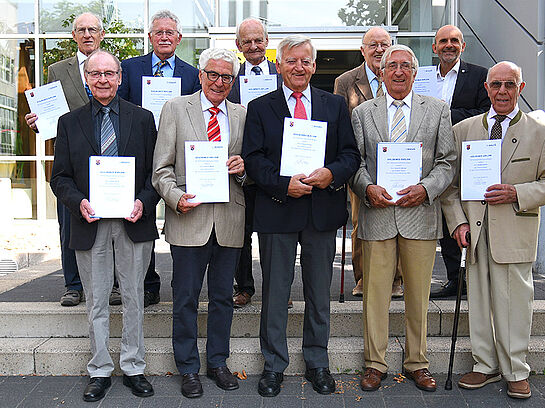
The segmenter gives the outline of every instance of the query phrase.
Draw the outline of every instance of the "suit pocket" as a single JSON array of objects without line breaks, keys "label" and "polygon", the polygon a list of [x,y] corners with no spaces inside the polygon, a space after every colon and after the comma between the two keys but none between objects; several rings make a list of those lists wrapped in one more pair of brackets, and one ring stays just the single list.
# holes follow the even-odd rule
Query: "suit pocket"
[{"label": "suit pocket", "polygon": [[528,157],[524,157],[520,158],[516,158],[512,160],[511,159],[511,163],[515,163],[519,162],[530,161],[530,158]]}]

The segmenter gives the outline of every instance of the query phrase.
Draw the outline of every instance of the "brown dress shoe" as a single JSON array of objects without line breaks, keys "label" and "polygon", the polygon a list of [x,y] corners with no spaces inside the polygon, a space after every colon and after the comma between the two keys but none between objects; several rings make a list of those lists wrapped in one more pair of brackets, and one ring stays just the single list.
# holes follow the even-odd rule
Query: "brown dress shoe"
[{"label": "brown dress shoe", "polygon": [[237,292],[233,297],[233,304],[234,308],[241,308],[246,306],[251,303],[251,295],[245,292]]},{"label": "brown dress shoe", "polygon": [[459,387],[466,389],[477,389],[491,383],[496,382],[501,380],[501,376],[499,373],[487,374],[472,371],[462,376],[458,382]]},{"label": "brown dress shoe", "polygon": [[414,381],[416,386],[420,389],[424,391],[433,392],[436,390],[436,382],[427,368],[416,370],[411,372],[406,370],[405,376],[409,378]]},{"label": "brown dress shoe", "polygon": [[515,381],[508,381],[508,388],[507,393],[509,397],[514,398],[522,399],[526,399],[531,397],[531,392],[529,382],[527,378],[523,380]]},{"label": "brown dress shoe", "polygon": [[380,388],[381,381],[387,377],[387,373],[383,373],[373,368],[366,368],[360,382],[360,386],[363,391],[374,391]]},{"label": "brown dress shoe", "polygon": [[353,289],[352,291],[352,295],[356,297],[362,297],[363,295],[363,284],[362,279],[359,279],[356,285]]}]

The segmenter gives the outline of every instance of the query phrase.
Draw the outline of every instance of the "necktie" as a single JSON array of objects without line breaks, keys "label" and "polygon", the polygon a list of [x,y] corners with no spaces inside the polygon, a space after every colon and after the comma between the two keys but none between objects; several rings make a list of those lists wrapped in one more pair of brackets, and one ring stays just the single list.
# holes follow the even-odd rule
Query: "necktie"
[{"label": "necktie", "polygon": [[118,152],[115,131],[109,115],[110,107],[101,107],[103,114],[101,129],[101,154],[105,156],[117,156]]},{"label": "necktie", "polygon": [[87,83],[85,83],[85,86],[84,86],[88,97],[90,101],[92,99],[92,95],[93,96],[91,91]]},{"label": "necktie", "polygon": [[296,102],[294,112],[294,118],[303,119],[307,120],[307,116],[306,111],[304,105],[301,99],[303,93],[299,92],[293,92],[292,95],[296,100]]},{"label": "necktie", "polygon": [[251,71],[255,73],[255,75],[260,75],[262,74],[262,70],[259,66],[255,66],[253,67],[252,67]]},{"label": "necktie", "polygon": [[397,142],[401,143],[405,141],[407,132],[404,113],[402,107],[404,104],[404,102],[400,100],[394,100],[393,103],[397,108],[393,118],[392,127],[390,138],[391,142]]},{"label": "necktie", "polygon": [[162,60],[164,61],[161,61],[156,64],[157,68],[154,74],[155,77],[163,77],[163,73],[162,68],[166,66],[168,63],[168,61],[166,60]]},{"label": "necktie", "polygon": [[211,117],[208,124],[207,131],[209,141],[213,142],[217,141],[221,141],[221,137],[219,124],[217,119],[217,115],[220,111],[220,109],[216,107],[212,107],[208,109],[211,114]]},{"label": "necktie", "polygon": [[377,87],[376,97],[379,97],[384,96],[384,91],[382,87],[382,81],[380,79],[376,78],[376,79],[378,83],[378,89]]},{"label": "necktie", "polygon": [[496,118],[494,125],[493,125],[491,130],[490,139],[502,139],[502,128],[501,123],[505,120],[507,116],[505,115],[499,115],[499,114],[494,116],[495,120]]}]

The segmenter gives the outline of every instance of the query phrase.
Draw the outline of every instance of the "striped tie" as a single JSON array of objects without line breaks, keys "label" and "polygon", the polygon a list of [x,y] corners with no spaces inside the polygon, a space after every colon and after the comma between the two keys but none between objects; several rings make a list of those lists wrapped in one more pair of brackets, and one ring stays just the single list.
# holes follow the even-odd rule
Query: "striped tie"
[{"label": "striped tie", "polygon": [[154,74],[155,77],[161,77],[165,76],[163,74],[162,68],[166,66],[168,63],[167,59],[163,61],[161,61],[156,64],[157,68]]},{"label": "striped tie", "polygon": [[393,103],[397,108],[393,118],[392,127],[390,138],[391,142],[396,142],[403,143],[406,139],[407,131],[406,127],[405,118],[402,107],[404,104],[404,102],[400,100],[394,100]]},{"label": "striped tie", "polygon": [[217,119],[217,115],[220,111],[220,109],[216,107],[212,107],[207,110],[211,113],[211,116],[208,125],[207,132],[209,141],[215,142],[216,141],[221,141],[221,137],[219,124]]},{"label": "striped tie", "polygon": [[110,107],[102,107],[103,116],[101,128],[101,154],[104,156],[117,156],[118,152],[115,131],[109,115]]},{"label": "striped tie", "polygon": [[376,94],[376,97],[379,97],[384,96],[384,91],[382,87],[382,81],[377,78],[376,79],[378,83],[378,86]]},{"label": "striped tie", "polygon": [[91,100],[93,96],[91,91],[87,83],[85,83],[85,87],[84,85],[88,98],[90,99],[88,100]]}]

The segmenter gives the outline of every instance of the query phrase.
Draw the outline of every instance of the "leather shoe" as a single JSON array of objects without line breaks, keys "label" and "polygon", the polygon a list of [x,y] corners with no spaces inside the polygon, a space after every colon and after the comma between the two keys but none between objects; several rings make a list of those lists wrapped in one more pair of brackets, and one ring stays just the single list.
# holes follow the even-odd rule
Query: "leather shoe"
[{"label": "leather shoe", "polygon": [[158,304],[160,301],[160,294],[157,292],[144,291],[144,307],[148,307],[149,305]]},{"label": "leather shoe", "polygon": [[89,382],[84,391],[83,396],[83,400],[89,402],[93,402],[98,401],[103,398],[105,394],[107,389],[111,386],[111,381],[110,377],[92,377]]},{"label": "leather shoe", "polygon": [[258,385],[258,393],[263,397],[273,397],[279,394],[281,388],[281,384],[283,380],[283,373],[270,371],[263,371],[260,379]]},{"label": "leather shoe", "polygon": [[251,303],[251,295],[246,292],[242,291],[240,292],[236,292],[234,296],[233,297],[233,306],[235,309],[239,308],[243,308]]},{"label": "leather shoe", "polygon": [[356,297],[362,297],[363,295],[363,283],[362,279],[359,279],[357,282],[356,286],[354,287],[352,291],[352,295]]},{"label": "leather shoe", "polygon": [[215,368],[207,368],[207,377],[215,381],[217,386],[222,389],[227,391],[234,390],[239,388],[238,382],[236,378],[230,371],[227,366],[223,366]]},{"label": "leather shoe", "polygon": [[182,383],[181,390],[183,395],[188,398],[195,398],[203,396],[203,390],[202,385],[200,381],[198,373],[190,373],[182,375]]},{"label": "leather shoe", "polygon": [[154,391],[152,386],[142,374],[136,375],[131,376],[123,375],[123,385],[127,386],[127,387],[131,388],[132,394],[139,397],[148,397],[154,395]]},{"label": "leather shoe", "polygon": [[372,368],[366,368],[360,382],[360,386],[363,391],[375,391],[380,388],[381,381],[387,377],[387,373],[383,373],[376,369]]},{"label": "leather shoe", "polygon": [[427,368],[417,370],[413,371],[406,371],[405,376],[410,379],[414,381],[416,386],[420,389],[424,391],[433,392],[436,390],[436,382]]},{"label": "leather shoe", "polygon": [[[442,285],[439,289],[435,290],[430,293],[430,298],[444,298],[449,297],[456,296],[457,292],[458,280],[449,280]],[[466,295],[466,284],[464,280],[462,290],[462,295]]]},{"label": "leather shoe", "polygon": [[305,373],[305,378],[312,383],[313,389],[320,394],[327,395],[335,392],[335,381],[331,375],[328,368],[317,368],[313,369],[307,369]]},{"label": "leather shoe", "polygon": [[114,286],[113,288],[112,286],[112,290],[109,297],[109,304],[112,305],[121,305],[122,303],[122,299],[121,294],[119,288]]}]

